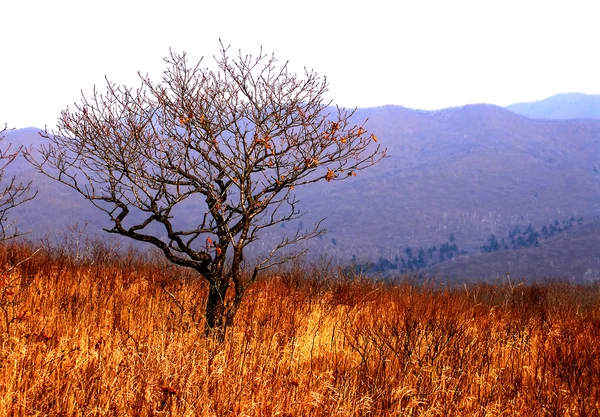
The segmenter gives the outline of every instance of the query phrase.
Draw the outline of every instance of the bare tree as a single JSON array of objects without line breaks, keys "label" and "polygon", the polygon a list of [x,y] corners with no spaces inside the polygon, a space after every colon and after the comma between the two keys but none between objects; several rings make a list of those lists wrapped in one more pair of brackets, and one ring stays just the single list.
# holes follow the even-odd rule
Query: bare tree
[{"label": "bare tree", "polygon": [[[6,180],[6,169],[20,155],[22,147],[16,149],[10,144],[6,146],[0,146],[0,185],[0,222],[0,243],[23,235],[16,226],[15,221],[9,221],[9,212],[18,206],[34,198],[37,193],[31,193],[31,183],[18,182],[16,175]],[[22,256],[10,256],[6,263],[0,264],[0,313],[3,317],[5,331],[9,335],[11,324],[23,318],[17,312],[24,298],[25,291],[32,281],[32,277],[25,274],[13,273],[20,265],[32,258],[38,251]],[[7,125],[0,129],[0,142],[4,141]],[[21,252],[13,247],[10,252]]]},{"label": "bare tree", "polygon": [[[15,175],[6,181],[5,174],[6,169],[18,156],[21,152],[21,148],[15,149],[10,144],[4,147],[0,147],[0,185],[0,203],[0,241],[8,240],[22,235],[16,226],[14,221],[9,220],[9,212],[19,205],[31,200],[35,197],[36,193],[31,193],[31,182],[25,183],[19,182]],[[7,130],[6,124],[0,131],[0,142],[4,140],[4,135]]]},{"label": "bare tree", "polygon": [[[63,110],[56,132],[45,132],[50,144],[40,149],[40,158],[27,157],[43,173],[75,189],[110,217],[111,227],[104,230],[157,246],[172,263],[195,269],[209,284],[205,315],[206,332],[216,329],[221,332],[231,324],[245,292],[260,271],[287,260],[285,247],[321,234],[320,223],[313,229],[284,239],[267,254],[251,264],[244,260],[244,250],[269,227],[298,218],[301,214],[294,193],[294,188],[322,181],[331,182],[353,177],[359,171],[373,165],[385,156],[374,135],[367,132],[364,126],[351,123],[353,112],[331,106],[323,98],[328,83],[310,70],[299,76],[262,51],[256,56],[239,53],[231,58],[228,49],[222,45],[214,71],[201,66],[202,61],[191,66],[185,54],[170,53],[162,80],[157,83],[140,73],[141,86],[136,89],[118,86],[108,81],[105,93],[94,91],[90,98],[84,95],[73,111]],[[182,219],[194,225],[183,227]],[[182,205],[186,200],[195,204]]]}]

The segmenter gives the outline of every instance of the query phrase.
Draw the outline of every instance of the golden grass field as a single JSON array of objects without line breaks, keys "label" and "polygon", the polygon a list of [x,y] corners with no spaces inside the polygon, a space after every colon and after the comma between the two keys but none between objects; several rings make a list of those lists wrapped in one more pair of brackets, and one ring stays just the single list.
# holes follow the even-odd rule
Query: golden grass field
[{"label": "golden grass field", "polygon": [[203,336],[202,311],[206,287],[188,272],[128,256],[84,262],[42,251],[10,271],[11,266],[31,255],[31,246],[14,244],[0,249],[0,264],[5,272],[0,281],[0,416],[474,416],[596,416],[600,414],[600,287],[554,282],[539,285],[485,284],[454,288],[413,283],[409,280],[383,282],[359,277],[341,278],[333,268],[295,265],[262,278],[251,290],[223,342]]}]

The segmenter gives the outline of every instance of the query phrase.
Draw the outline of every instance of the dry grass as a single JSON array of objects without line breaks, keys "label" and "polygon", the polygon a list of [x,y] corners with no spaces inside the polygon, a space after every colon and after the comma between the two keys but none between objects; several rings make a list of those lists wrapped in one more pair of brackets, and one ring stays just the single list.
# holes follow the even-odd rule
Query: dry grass
[{"label": "dry grass", "polygon": [[[0,345],[0,416],[42,415],[81,416],[111,415],[236,416],[442,416],[546,415],[596,416],[600,407],[600,289],[557,282],[534,286],[475,286],[460,289],[420,286],[407,282],[387,283],[361,279],[341,279],[326,270],[297,267],[263,279],[251,290],[223,344],[203,337],[201,318],[205,287],[183,273],[178,270],[139,262],[133,257],[75,264],[66,257],[39,254],[2,278]],[[32,251],[25,246],[0,249],[0,264],[9,266]]]}]

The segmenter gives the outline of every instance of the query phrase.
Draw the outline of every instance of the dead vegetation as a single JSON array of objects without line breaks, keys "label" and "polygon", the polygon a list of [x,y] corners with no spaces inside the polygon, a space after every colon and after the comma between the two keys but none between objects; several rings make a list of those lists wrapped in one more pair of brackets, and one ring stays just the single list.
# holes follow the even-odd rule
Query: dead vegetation
[{"label": "dead vegetation", "polygon": [[[88,416],[112,415],[235,416],[428,416],[451,415],[596,416],[600,407],[600,287],[554,282],[537,285],[478,285],[465,288],[450,288],[414,284],[409,281],[379,282],[358,277],[342,278],[338,272],[324,267],[295,266],[259,280],[245,299],[223,342],[203,336],[203,308],[208,287],[182,270],[131,253],[118,258],[99,248],[93,256],[77,260],[60,251],[42,251],[1,278],[0,305],[4,316],[0,326],[0,415],[13,416],[35,415]],[[0,248],[0,263],[5,271],[34,252],[31,246],[13,243]],[[8,281],[16,284],[6,291]]]}]

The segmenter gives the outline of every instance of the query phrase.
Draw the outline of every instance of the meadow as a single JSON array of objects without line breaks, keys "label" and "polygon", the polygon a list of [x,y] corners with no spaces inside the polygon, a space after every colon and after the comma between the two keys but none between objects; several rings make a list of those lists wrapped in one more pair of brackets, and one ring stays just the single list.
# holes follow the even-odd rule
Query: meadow
[{"label": "meadow", "polygon": [[33,244],[13,243],[0,247],[0,360],[0,416],[500,416],[600,416],[600,286],[553,281],[527,285],[505,279],[493,284],[476,284],[455,287],[414,281],[407,277],[385,280],[345,275],[330,264],[295,263],[262,277],[251,289],[223,341],[204,336],[202,314],[207,288],[193,273],[166,264],[136,251],[118,255],[101,245],[83,259],[61,250],[43,249],[36,253]]}]

